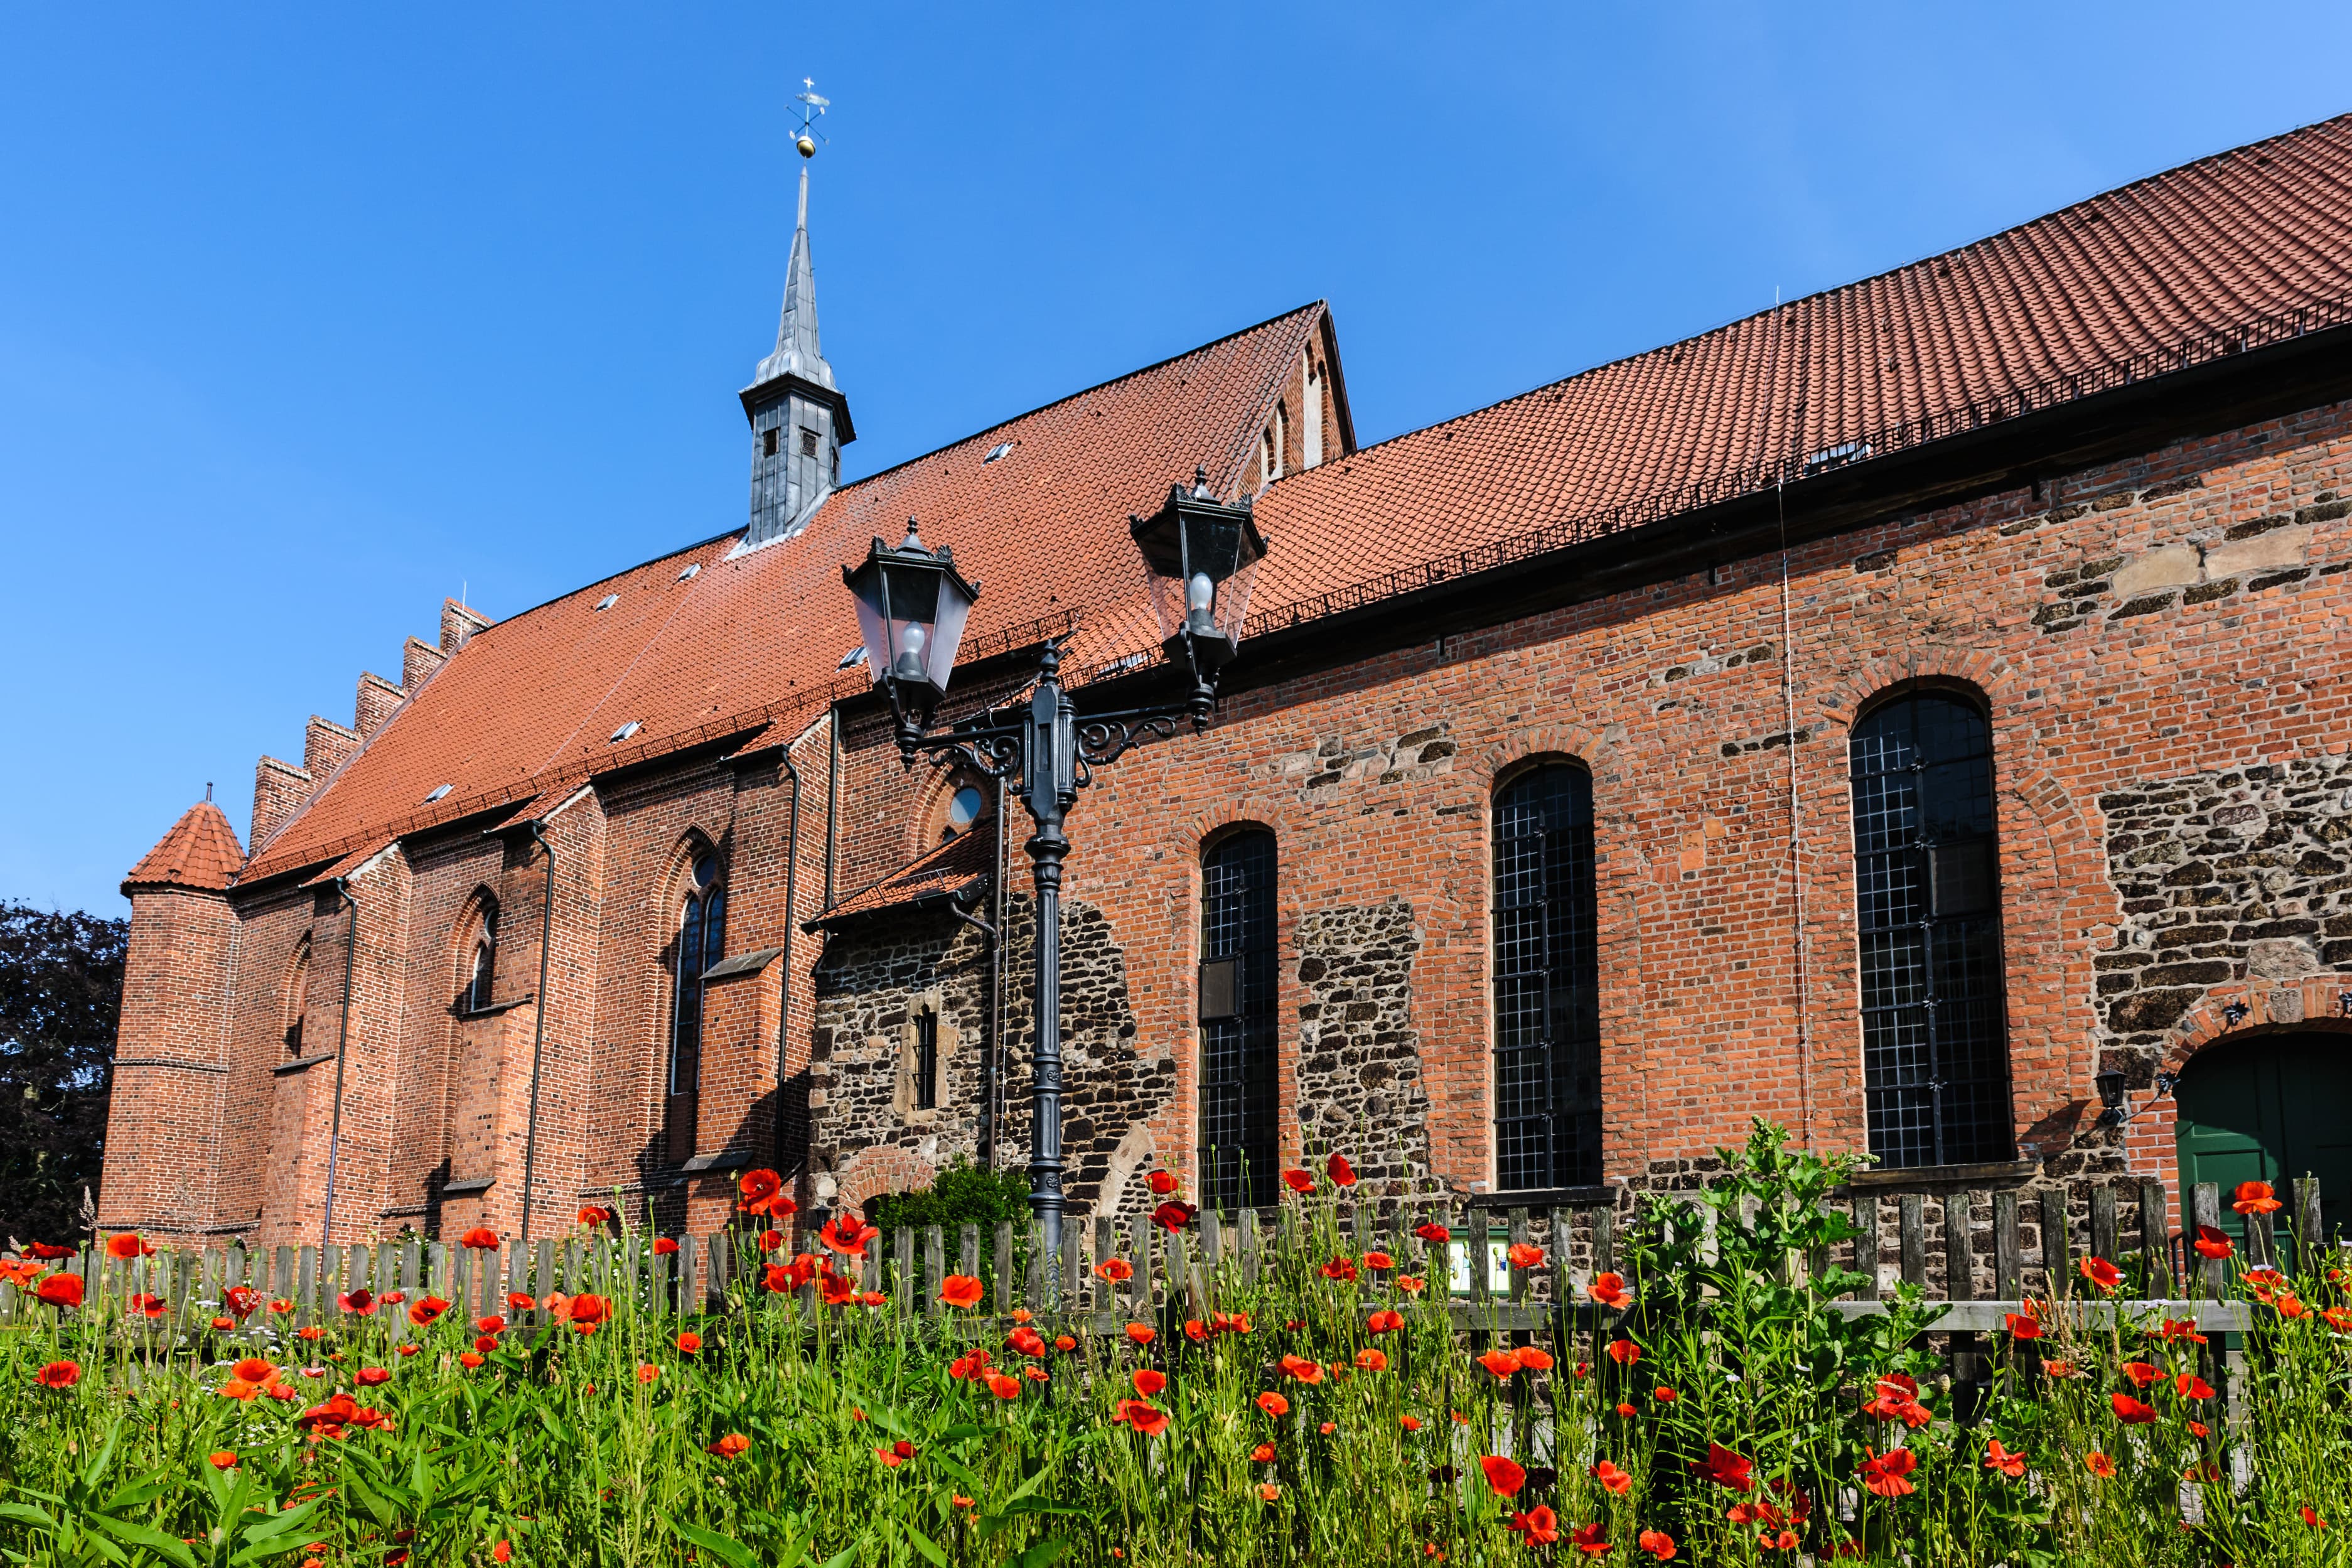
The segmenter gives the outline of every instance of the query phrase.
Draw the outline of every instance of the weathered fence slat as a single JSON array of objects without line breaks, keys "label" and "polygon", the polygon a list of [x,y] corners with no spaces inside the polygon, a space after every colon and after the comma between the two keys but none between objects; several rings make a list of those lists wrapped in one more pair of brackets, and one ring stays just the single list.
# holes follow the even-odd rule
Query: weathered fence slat
[{"label": "weathered fence slat", "polygon": [[2119,1233],[2116,1189],[2111,1185],[2102,1184],[2092,1189],[2090,1195],[2090,1247],[2093,1255],[2111,1262],[2117,1261],[2119,1254]]},{"label": "weathered fence slat", "polygon": [[2146,1278],[2156,1293],[2169,1295],[2177,1286],[2172,1279],[2166,1192],[2162,1182],[2148,1180],[2138,1184],[2139,1224]]},{"label": "weathered fence slat", "polygon": [[[1508,1229],[1509,1246],[1516,1247],[1528,1244],[1530,1240],[1530,1214],[1526,1207],[1515,1207],[1508,1211]],[[1528,1283],[1526,1270],[1514,1264],[1509,1267],[1508,1281],[1509,1299],[1515,1303],[1524,1301],[1528,1293]]]},{"label": "weathered fence slat", "polygon": [[1255,1287],[1259,1281],[1261,1240],[1259,1213],[1255,1209],[1245,1208],[1241,1211],[1239,1218],[1239,1242],[1244,1279],[1248,1286]]},{"label": "weathered fence slat", "polygon": [[1854,1240],[1854,1269],[1865,1277],[1865,1282],[1855,1300],[1874,1300],[1880,1294],[1879,1277],[1880,1244],[1878,1231],[1878,1199],[1874,1192],[1862,1192],[1852,1194],[1852,1216],[1858,1233]]},{"label": "weathered fence slat", "polygon": [[2045,1292],[2053,1299],[2070,1295],[2071,1253],[2071,1229],[2067,1194],[2063,1188],[2043,1188],[2040,1194],[2042,1251],[2045,1275]]},{"label": "weathered fence slat", "polygon": [[1969,1194],[1964,1191],[1948,1194],[1944,1203],[1944,1248],[1947,1299],[1956,1301],[1966,1301],[1974,1298],[1974,1271]]},{"label": "weathered fence slat", "polygon": [[2011,1189],[1993,1193],[1992,1206],[1994,1271],[1993,1296],[2000,1299],[2016,1299],[2021,1295],[2022,1253],[2020,1233],[2018,1193]]},{"label": "weathered fence slat", "polygon": [[940,1299],[943,1288],[945,1272],[945,1245],[943,1228],[936,1224],[924,1228],[924,1294],[923,1310],[926,1316],[938,1317],[945,1305]]},{"label": "weathered fence slat", "polygon": [[[2189,1232],[2192,1239],[2200,1228],[2219,1228],[2221,1214],[2219,1184],[2200,1183],[2195,1184],[2190,1193]],[[2223,1298],[2226,1279],[2224,1260],[2202,1258],[2199,1258],[2204,1295],[2218,1301]]]},{"label": "weathered fence slat", "polygon": [[1898,1243],[1902,1279],[1906,1284],[1924,1289],[1927,1283],[1927,1259],[1923,1194],[1912,1193],[1901,1194],[1898,1199]]}]

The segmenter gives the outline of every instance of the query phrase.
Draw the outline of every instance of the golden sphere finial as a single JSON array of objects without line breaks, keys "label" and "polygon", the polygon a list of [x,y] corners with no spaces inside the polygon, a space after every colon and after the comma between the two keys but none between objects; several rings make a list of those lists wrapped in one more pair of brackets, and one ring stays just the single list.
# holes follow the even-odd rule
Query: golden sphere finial
[{"label": "golden sphere finial", "polygon": [[813,138],[805,130],[796,139],[795,144],[800,155],[805,158],[813,158],[817,147]]}]

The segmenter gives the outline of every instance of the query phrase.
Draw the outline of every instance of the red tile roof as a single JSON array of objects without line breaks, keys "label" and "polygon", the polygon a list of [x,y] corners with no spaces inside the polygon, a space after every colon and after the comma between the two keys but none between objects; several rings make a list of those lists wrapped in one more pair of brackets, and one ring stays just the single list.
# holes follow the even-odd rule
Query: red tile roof
[{"label": "red tile roof", "polygon": [[1347,607],[1352,584],[1370,597],[1416,584],[1381,580],[1458,556],[1457,574],[1801,477],[1809,468],[1898,447],[2305,329],[2352,320],[2352,115],[2177,167],[1938,257],[1749,317],[1688,340],[1602,366],[1277,482],[1257,505],[1270,547],[1250,605],[1254,631]]},{"label": "red tile roof", "polygon": [[[835,491],[802,535],[730,560],[740,529],[625,572],[477,632],[269,841],[257,847],[245,880],[317,865],[410,831],[554,791],[632,761],[772,725],[777,739],[799,732],[839,689],[861,689],[870,678],[837,666],[860,639],[840,568],[863,558],[873,535],[897,542],[914,515],[928,543],[952,545],[961,570],[983,588],[966,641],[1084,608],[1074,658],[1150,639],[1150,611],[1126,519],[1156,505],[1171,484],[1204,464],[1222,493],[1235,487],[1282,384],[1326,316],[1318,302],[1053,404]],[[985,464],[984,453],[1007,442],[1010,455]],[[425,796],[445,783],[452,793],[428,806]],[[640,728],[622,742],[610,739],[633,721]]]},{"label": "red tile roof", "polygon": [[969,830],[931,849],[880,880],[845,898],[810,924],[833,926],[853,918],[907,904],[926,892],[960,890],[993,874],[993,842],[991,834]]},{"label": "red tile roof", "polygon": [[234,830],[220,808],[208,800],[193,805],[129,874],[122,887],[126,895],[135,888],[173,886],[209,890],[226,890],[246,857]]}]

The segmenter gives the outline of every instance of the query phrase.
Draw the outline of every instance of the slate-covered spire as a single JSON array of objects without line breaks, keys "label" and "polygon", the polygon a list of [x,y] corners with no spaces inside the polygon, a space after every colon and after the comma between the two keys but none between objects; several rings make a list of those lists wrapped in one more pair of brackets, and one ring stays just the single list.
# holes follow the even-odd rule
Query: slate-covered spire
[{"label": "slate-covered spire", "polygon": [[[820,343],[808,224],[809,168],[816,144],[805,123],[794,142],[803,160],[800,172],[797,216],[775,348],[757,367],[753,383],[740,395],[752,430],[753,453],[749,527],[740,549],[751,549],[798,534],[840,479],[840,447],[856,438],[847,406]],[[823,103],[804,94],[803,102]]]},{"label": "slate-covered spire", "polygon": [[758,364],[754,385],[793,373],[830,390],[835,386],[833,370],[822,354],[808,229],[809,167],[804,160],[799,174],[797,221],[790,253],[787,280],[774,351]]}]

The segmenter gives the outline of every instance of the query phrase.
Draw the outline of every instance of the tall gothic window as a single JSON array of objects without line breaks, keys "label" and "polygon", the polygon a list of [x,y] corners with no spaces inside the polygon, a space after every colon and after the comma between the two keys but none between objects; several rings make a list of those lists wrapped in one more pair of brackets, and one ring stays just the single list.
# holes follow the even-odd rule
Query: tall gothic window
[{"label": "tall gothic window", "polygon": [[462,998],[463,1010],[475,1013],[491,1006],[495,971],[498,909],[495,901],[485,899],[481,909],[468,958],[467,977]]},{"label": "tall gothic window", "polygon": [[310,940],[306,935],[298,949],[287,990],[287,1021],[283,1037],[289,1058],[299,1058],[303,1053],[304,1026],[308,1001],[311,951]]},{"label": "tall gothic window", "polygon": [[1870,1150],[1890,1167],[2006,1160],[2012,1152],[2004,1016],[1990,741],[1986,717],[1967,701],[1930,691],[1906,694],[1872,711],[1854,727],[1851,747],[1865,1097]]},{"label": "tall gothic window", "polygon": [[1570,763],[1549,763],[1527,772],[1496,793],[1494,830],[1495,1132],[1497,1189],[1507,1191],[1590,1184],[1601,1180],[1597,905],[1591,779],[1583,768]]},{"label": "tall gothic window", "polygon": [[1276,851],[1273,834],[1254,829],[1224,838],[1203,855],[1202,961],[1199,984],[1201,1172],[1207,1202],[1217,1208],[1264,1207],[1276,1201]]},{"label": "tall gothic window", "polygon": [[667,1110],[668,1136],[673,1159],[689,1158],[694,1151],[703,1019],[703,975],[723,954],[726,898],[717,857],[704,855],[693,867],[692,885],[684,900],[675,961],[674,1011],[669,1056]]},{"label": "tall gothic window", "polygon": [[911,1068],[913,1110],[936,1110],[939,1101],[938,1014],[927,1007],[918,1011],[913,1017],[914,1038]]}]

